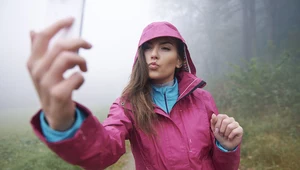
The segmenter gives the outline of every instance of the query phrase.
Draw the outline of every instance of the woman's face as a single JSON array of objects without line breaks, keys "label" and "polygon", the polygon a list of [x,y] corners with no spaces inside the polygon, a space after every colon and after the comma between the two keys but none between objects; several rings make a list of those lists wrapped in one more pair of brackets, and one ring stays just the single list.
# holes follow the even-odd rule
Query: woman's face
[{"label": "woman's face", "polygon": [[180,68],[182,64],[182,62],[179,57],[177,51],[177,45],[175,40],[171,38],[165,37],[160,37],[162,38],[158,38],[148,41],[144,44],[145,48],[144,49],[144,53],[148,66],[149,72],[149,76],[153,84],[161,84],[172,81],[174,77],[175,68]]}]

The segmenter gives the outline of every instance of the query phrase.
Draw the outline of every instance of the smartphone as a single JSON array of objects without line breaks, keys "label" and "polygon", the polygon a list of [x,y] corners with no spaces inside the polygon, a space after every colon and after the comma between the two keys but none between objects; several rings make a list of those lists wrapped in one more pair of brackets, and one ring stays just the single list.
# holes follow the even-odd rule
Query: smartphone
[{"label": "smartphone", "polygon": [[[67,18],[68,17],[72,17],[75,19],[72,26],[68,28],[63,29],[56,34],[50,41],[49,44],[50,49],[56,41],[61,38],[77,38],[81,37],[82,31],[84,14],[85,4],[85,0],[46,0],[45,5],[46,5],[44,25],[46,27],[56,22],[61,19]],[[80,70],[77,65],[76,67],[68,70],[63,74],[63,77],[67,78],[68,77],[73,73],[77,71],[81,71]],[[79,51],[76,52],[79,53]]]},{"label": "smartphone", "polygon": [[50,43],[50,45],[56,40],[60,38],[77,38],[81,36],[82,32],[83,21],[85,4],[85,0],[47,0],[46,7],[46,11],[45,25],[48,26],[61,19],[69,17],[73,17],[75,19],[73,25],[69,28],[64,29],[59,32],[58,33],[58,34],[54,36]]}]

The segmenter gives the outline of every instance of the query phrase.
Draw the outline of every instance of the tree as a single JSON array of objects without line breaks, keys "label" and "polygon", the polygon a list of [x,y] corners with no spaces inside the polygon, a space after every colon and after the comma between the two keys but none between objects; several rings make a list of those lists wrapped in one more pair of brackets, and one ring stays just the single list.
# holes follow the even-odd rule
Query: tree
[{"label": "tree", "polygon": [[243,13],[243,49],[244,55],[246,60],[250,60],[250,58],[255,56],[256,54],[256,21],[255,4],[255,0],[241,0],[241,2]]}]

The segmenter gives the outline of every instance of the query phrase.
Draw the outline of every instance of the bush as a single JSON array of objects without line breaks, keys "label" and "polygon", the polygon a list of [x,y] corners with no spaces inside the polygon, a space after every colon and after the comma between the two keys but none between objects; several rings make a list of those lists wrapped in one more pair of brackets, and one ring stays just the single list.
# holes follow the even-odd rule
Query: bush
[{"label": "bush", "polygon": [[284,52],[271,61],[264,61],[258,58],[252,58],[250,62],[245,62],[243,67],[238,65],[231,65],[235,70],[224,78],[210,83],[214,85],[210,88],[219,108],[220,112],[235,117],[244,129],[244,134],[241,155],[241,170],[263,170],[268,169],[289,170],[300,169],[300,163],[298,160],[300,156],[300,116],[299,112],[300,108],[300,51],[295,50],[290,52]]},{"label": "bush", "polygon": [[300,107],[299,103],[300,99],[300,67],[298,63],[300,63],[299,58],[291,57],[289,53],[284,53],[277,61],[273,63],[259,62],[258,58],[253,58],[250,62],[246,62],[244,67],[236,65],[232,65],[235,71],[227,75],[227,78],[223,84],[223,87],[218,89],[214,89],[214,95],[219,106],[223,108],[238,108],[244,112],[244,114],[255,116],[261,111],[266,111],[272,108],[293,108],[293,111],[298,111]]}]

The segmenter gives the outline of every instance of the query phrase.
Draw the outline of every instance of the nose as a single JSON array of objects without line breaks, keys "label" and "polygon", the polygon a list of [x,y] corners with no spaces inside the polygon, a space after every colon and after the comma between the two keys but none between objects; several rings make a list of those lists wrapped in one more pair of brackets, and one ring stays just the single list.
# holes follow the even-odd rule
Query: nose
[{"label": "nose", "polygon": [[157,56],[153,55],[151,55],[151,59],[153,60],[157,60],[159,58]]},{"label": "nose", "polygon": [[158,48],[156,47],[154,47],[151,52],[151,59],[153,60],[157,60],[158,58]]}]

